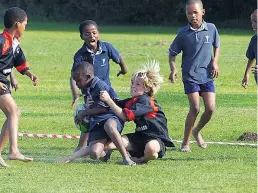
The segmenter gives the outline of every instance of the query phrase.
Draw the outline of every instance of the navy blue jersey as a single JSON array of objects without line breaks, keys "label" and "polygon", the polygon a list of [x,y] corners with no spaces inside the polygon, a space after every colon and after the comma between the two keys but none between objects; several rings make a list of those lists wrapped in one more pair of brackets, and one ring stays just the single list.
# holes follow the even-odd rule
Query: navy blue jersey
[{"label": "navy blue jersey", "polygon": [[1,35],[0,33],[0,81],[5,84],[9,85],[9,81],[6,77],[10,74],[13,67],[16,67],[17,71],[19,71],[22,75],[26,70],[30,69],[29,68],[22,50],[19,45],[19,41],[15,38],[13,38],[5,29]]},{"label": "navy blue jersey", "polygon": [[251,60],[255,59],[257,64],[257,34],[255,34],[251,39],[247,50],[246,53],[246,57]]},{"label": "navy blue jersey", "polygon": [[193,29],[189,24],[180,30],[177,35],[170,47],[169,52],[171,56],[177,56],[181,51],[183,52],[182,57],[182,74],[183,82],[188,81],[193,82],[198,84],[202,84],[210,81],[213,79],[211,74],[212,68],[211,64],[213,56],[212,55],[213,51],[212,48],[219,48],[220,44],[219,35],[215,25],[211,23],[206,23],[204,20],[201,26],[198,30]]},{"label": "navy blue jersey", "polygon": [[116,116],[111,110],[109,106],[104,102],[100,100],[100,91],[106,90],[110,95],[112,99],[116,97],[112,95],[114,94],[112,91],[111,87],[97,77],[95,76],[91,84],[88,88],[84,89],[82,89],[82,93],[84,97],[85,104],[89,105],[89,108],[92,109],[97,107],[101,107],[109,109],[109,111],[105,113],[94,115],[90,116],[90,129],[91,129],[96,126],[96,124],[100,123],[100,122]]},{"label": "navy blue jersey", "polygon": [[136,127],[135,132],[139,132],[143,135],[149,136],[154,138],[158,138],[162,140],[165,145],[169,147],[174,147],[174,145],[171,139],[169,138],[167,124],[167,120],[161,108],[157,103],[157,102],[154,98],[154,96],[150,96],[146,94],[140,96],[126,99],[117,102],[117,105],[124,109],[123,110],[123,111],[126,116],[128,121],[130,121],[134,120]]},{"label": "navy blue jersey", "polygon": [[109,43],[105,42],[103,42],[99,40],[98,43],[97,52],[95,53],[88,49],[86,45],[85,44],[78,50],[74,56],[74,62],[71,70],[73,70],[76,66],[78,64],[84,61],[91,63],[94,67],[94,75],[98,77],[109,85],[111,85],[109,76],[110,70],[110,59],[114,62],[118,64],[120,63],[120,55],[118,51]]}]

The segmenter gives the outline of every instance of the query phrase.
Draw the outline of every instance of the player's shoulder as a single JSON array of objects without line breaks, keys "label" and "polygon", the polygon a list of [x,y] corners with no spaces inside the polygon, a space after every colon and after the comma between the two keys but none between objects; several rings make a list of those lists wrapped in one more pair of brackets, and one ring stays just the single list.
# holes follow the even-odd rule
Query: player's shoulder
[{"label": "player's shoulder", "polygon": [[99,43],[103,51],[104,50],[109,50],[114,49],[114,47],[111,43],[102,41],[99,40]]},{"label": "player's shoulder", "polygon": [[4,34],[0,34],[0,43],[2,43],[7,39],[2,35]]},{"label": "player's shoulder", "polygon": [[188,24],[182,28],[178,30],[178,35],[180,35],[189,30],[189,24]]},{"label": "player's shoulder", "polygon": [[256,34],[251,37],[251,41],[256,41],[257,39],[257,34]]},{"label": "player's shoulder", "polygon": [[99,89],[100,90],[109,90],[109,88],[110,88],[106,82],[102,80],[95,76],[93,80],[93,83],[91,83],[95,86],[94,87]]},{"label": "player's shoulder", "polygon": [[138,102],[142,104],[149,105],[151,101],[151,96],[148,95],[148,94],[144,94],[140,96],[138,100]]},{"label": "player's shoulder", "polygon": [[79,57],[85,52],[86,48],[84,44],[83,43],[82,47],[75,52],[74,57],[75,58]]},{"label": "player's shoulder", "polygon": [[205,24],[206,24],[208,29],[216,29],[216,27],[214,23],[205,22]]},{"label": "player's shoulder", "polygon": [[6,39],[1,33],[0,36],[0,53],[2,53],[2,50],[4,46]]}]

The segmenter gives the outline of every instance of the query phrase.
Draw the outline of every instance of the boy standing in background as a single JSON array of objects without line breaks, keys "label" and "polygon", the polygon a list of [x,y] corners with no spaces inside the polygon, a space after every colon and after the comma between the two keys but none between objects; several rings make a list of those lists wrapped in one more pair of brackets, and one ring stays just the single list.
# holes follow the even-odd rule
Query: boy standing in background
[{"label": "boy standing in background", "polygon": [[[219,76],[219,70],[218,63],[220,42],[218,32],[214,24],[210,23],[206,23],[203,19],[205,12],[203,8],[203,4],[201,0],[188,0],[186,4],[186,15],[189,23],[179,31],[169,49],[169,63],[171,71],[169,79],[173,84],[178,76],[175,63],[175,58],[181,51],[183,52],[182,59],[182,76],[185,93],[188,97],[190,109],[186,118],[185,124],[184,139],[180,151],[185,152],[190,152],[190,135],[192,133],[197,142],[198,146],[202,148],[206,148],[207,144],[202,137],[200,133],[201,129],[209,122],[215,109],[215,87],[213,78]],[[201,117],[199,122],[195,128],[194,127],[195,122],[200,110],[200,96],[203,98],[205,110]],[[212,47],[213,49],[213,55],[212,52]]]}]

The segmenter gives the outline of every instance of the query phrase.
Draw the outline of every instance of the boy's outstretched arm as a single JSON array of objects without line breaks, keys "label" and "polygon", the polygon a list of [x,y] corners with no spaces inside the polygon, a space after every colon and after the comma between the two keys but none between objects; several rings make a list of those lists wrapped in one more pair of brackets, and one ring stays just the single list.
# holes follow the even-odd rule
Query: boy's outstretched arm
[{"label": "boy's outstretched arm", "polygon": [[118,73],[117,75],[118,77],[121,73],[123,75],[127,73],[127,67],[122,57],[120,55],[120,63],[119,64],[121,69]]},{"label": "boy's outstretched arm", "polygon": [[27,70],[23,73],[26,75],[33,81],[33,85],[36,86],[38,83],[38,77],[33,73],[29,70]]},{"label": "boy's outstretched arm", "polygon": [[95,107],[97,108],[88,109],[79,111],[78,115],[75,118],[75,123],[77,123],[77,124],[83,121],[84,117],[94,115],[100,114],[104,113],[108,111],[108,109],[103,107]]},{"label": "boy's outstretched arm", "polygon": [[71,77],[70,78],[70,86],[72,94],[73,100],[72,104],[72,108],[75,108],[77,106],[79,98],[78,89],[76,85],[76,84],[75,80]]},{"label": "boy's outstretched arm", "polygon": [[123,111],[123,109],[116,105],[116,103],[112,100],[110,96],[107,92],[108,91],[101,91],[100,94],[100,99],[108,104],[113,111],[121,120],[125,122],[125,121],[129,121],[128,120],[126,116]]},{"label": "boy's outstretched arm", "polygon": [[249,87],[248,86],[249,77],[251,69],[252,65],[253,67],[254,59],[250,60],[249,58],[246,66],[246,68],[242,82],[242,86],[245,88]]},{"label": "boy's outstretched arm", "polygon": [[16,89],[15,90],[15,92],[18,88],[18,82],[15,76],[13,71],[11,71],[10,78],[10,80],[12,88]]},{"label": "boy's outstretched arm", "polygon": [[175,62],[175,56],[169,55],[169,59],[170,71],[169,80],[172,84],[173,83],[177,80],[178,76],[178,75]]},{"label": "boy's outstretched arm", "polygon": [[218,48],[214,48],[214,57],[212,61],[212,74],[213,78],[217,78],[218,77],[220,73],[219,71],[218,60],[220,52],[220,49]]}]

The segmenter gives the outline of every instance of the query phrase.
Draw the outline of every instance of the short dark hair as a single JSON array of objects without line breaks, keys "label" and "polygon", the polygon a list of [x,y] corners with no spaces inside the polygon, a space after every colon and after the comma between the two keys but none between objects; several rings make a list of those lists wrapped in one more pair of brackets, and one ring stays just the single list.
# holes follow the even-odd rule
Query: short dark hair
[{"label": "short dark hair", "polygon": [[189,0],[186,2],[186,6],[197,3],[198,4],[199,4],[201,8],[203,8],[203,4],[201,0]]},{"label": "short dark hair", "polygon": [[83,32],[83,30],[85,26],[94,25],[97,29],[98,31],[98,26],[96,22],[92,20],[86,20],[82,22],[79,26],[79,29],[81,36]]},{"label": "short dark hair", "polygon": [[76,74],[81,73],[85,75],[86,77],[86,75],[90,75],[91,77],[94,76],[94,69],[92,64],[88,62],[84,61],[76,65],[74,69],[72,71],[72,77],[76,76]]},{"label": "short dark hair", "polygon": [[28,17],[27,16],[26,12],[22,9],[18,7],[14,7],[7,9],[7,11],[5,12],[4,19],[4,24],[5,28],[10,28],[17,22],[21,22],[26,21],[24,20]]}]

